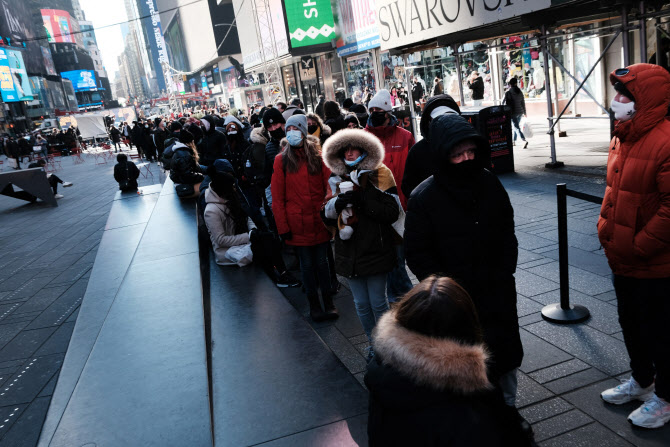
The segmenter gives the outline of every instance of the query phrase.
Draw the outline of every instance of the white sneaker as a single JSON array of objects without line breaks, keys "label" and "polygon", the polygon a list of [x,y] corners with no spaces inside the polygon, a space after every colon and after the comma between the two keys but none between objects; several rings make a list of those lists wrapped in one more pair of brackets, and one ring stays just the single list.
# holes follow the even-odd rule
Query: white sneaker
[{"label": "white sneaker", "polygon": [[63,182],[62,186],[65,187],[69,187],[73,185],[73,183],[69,182]]},{"label": "white sneaker", "polygon": [[601,393],[601,398],[608,403],[619,405],[630,402],[634,400],[646,401],[654,395],[655,387],[653,384],[646,388],[642,388],[632,377],[626,380],[622,380],[622,384],[616,387],[606,390]]},{"label": "white sneaker", "polygon": [[64,196],[60,194],[56,194],[55,193],[54,198],[59,199],[63,198]]},{"label": "white sneaker", "polygon": [[628,416],[628,421],[635,426],[646,428],[659,428],[665,425],[670,419],[670,403],[660,398],[654,393],[651,398]]}]

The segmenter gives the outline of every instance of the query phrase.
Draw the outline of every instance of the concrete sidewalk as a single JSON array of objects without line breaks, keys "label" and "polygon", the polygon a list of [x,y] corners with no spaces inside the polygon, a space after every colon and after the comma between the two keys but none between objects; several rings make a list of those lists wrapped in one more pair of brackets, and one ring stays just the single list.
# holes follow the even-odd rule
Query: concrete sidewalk
[{"label": "concrete sidewalk", "polygon": [[[515,209],[516,234],[520,245],[517,274],[518,311],[525,356],[519,372],[518,404],[522,413],[533,426],[538,443],[543,446],[670,446],[670,426],[651,431],[632,428],[625,417],[639,405],[634,403],[617,407],[605,404],[598,394],[603,390],[617,384],[619,379],[629,375],[629,361],[620,330],[610,270],[597,236],[596,226],[600,206],[568,197],[570,292],[572,302],[586,306],[592,315],[585,323],[567,326],[556,325],[543,320],[540,312],[543,306],[559,302],[559,286],[556,184],[564,182],[572,189],[602,197],[604,193],[610,122],[606,120],[572,120],[563,127],[569,137],[556,138],[558,159],[567,165],[562,169],[548,170],[543,166],[550,160],[549,139],[545,133],[548,126],[539,120],[533,120],[535,136],[529,139],[529,148],[515,147],[516,172],[500,175]],[[341,316],[337,322],[312,325],[349,370],[362,384],[366,366],[364,355],[368,344],[355,312],[353,300],[345,279],[341,279],[344,286],[335,300]],[[308,318],[308,307],[303,294],[298,289],[281,289],[285,296]]]},{"label": "concrete sidewalk", "polygon": [[[65,181],[74,182],[72,187],[57,189],[64,197],[58,201],[58,208],[53,208],[40,201],[34,204],[0,195],[0,446],[15,447],[36,445],[86,288],[98,247],[118,185],[113,178],[114,159],[98,165],[93,157],[84,157],[85,163],[75,165],[73,157],[62,157],[62,169],[55,173]],[[161,178],[156,165],[151,164],[153,177],[139,176],[140,187],[159,182]]]}]

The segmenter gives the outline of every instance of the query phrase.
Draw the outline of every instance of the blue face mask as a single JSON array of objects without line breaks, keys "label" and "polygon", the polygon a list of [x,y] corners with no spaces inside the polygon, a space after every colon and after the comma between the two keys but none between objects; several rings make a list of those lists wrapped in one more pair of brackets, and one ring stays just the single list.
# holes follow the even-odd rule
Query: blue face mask
[{"label": "blue face mask", "polygon": [[366,158],[367,154],[368,153],[364,152],[355,160],[351,161],[344,160],[345,164],[350,167],[356,166],[358,164],[365,158]]},{"label": "blue face mask", "polygon": [[302,142],[303,138],[301,131],[297,130],[291,130],[286,133],[286,137],[288,142],[291,146],[297,147],[298,145],[299,147]]}]

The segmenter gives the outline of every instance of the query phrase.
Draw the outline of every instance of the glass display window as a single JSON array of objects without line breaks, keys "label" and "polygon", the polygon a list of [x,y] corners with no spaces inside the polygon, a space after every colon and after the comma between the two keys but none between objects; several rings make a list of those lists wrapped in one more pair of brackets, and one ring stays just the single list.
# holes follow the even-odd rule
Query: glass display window
[{"label": "glass display window", "polygon": [[362,101],[365,101],[368,95],[374,95],[377,88],[372,55],[369,53],[362,54],[346,58],[344,65],[344,76],[346,84],[346,93],[348,97],[352,97],[357,102],[356,98],[362,98]]}]

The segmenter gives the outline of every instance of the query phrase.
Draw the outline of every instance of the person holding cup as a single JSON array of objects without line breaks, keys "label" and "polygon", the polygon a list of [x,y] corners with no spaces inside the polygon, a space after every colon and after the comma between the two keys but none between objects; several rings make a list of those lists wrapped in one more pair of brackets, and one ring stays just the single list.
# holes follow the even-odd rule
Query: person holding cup
[{"label": "person holding cup", "polygon": [[[397,193],[397,187],[392,173],[383,163],[385,152],[381,141],[369,132],[357,129],[343,129],[329,138],[324,145],[324,163],[332,172],[329,182],[330,190],[323,212],[324,222],[333,229],[337,228],[335,235],[335,267],[338,274],[347,278],[354,300],[356,310],[366,335],[371,341],[372,331],[377,322],[389,307],[386,295],[386,277],[396,264],[395,242],[401,237],[404,216]],[[368,354],[369,360],[374,354],[371,347]]]}]

